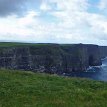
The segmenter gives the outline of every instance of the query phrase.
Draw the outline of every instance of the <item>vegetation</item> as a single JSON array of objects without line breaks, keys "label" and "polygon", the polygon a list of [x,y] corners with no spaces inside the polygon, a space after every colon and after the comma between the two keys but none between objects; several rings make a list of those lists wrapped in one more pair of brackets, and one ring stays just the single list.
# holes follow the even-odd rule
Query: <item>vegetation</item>
[{"label": "vegetation", "polygon": [[0,70],[0,107],[107,107],[107,83],[103,82],[90,80],[86,79],[75,78],[61,77],[55,75],[41,74],[37,73],[20,71],[8,70]]},{"label": "vegetation", "polygon": [[12,42],[0,42],[0,47],[13,47],[26,46],[44,46],[51,45],[53,44],[47,43],[24,43]]}]

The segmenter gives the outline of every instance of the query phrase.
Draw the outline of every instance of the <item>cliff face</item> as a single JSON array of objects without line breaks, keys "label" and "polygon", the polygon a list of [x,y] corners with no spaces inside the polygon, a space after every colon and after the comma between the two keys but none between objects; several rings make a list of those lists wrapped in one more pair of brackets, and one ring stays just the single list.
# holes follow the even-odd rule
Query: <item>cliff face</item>
[{"label": "cliff face", "polygon": [[96,45],[85,45],[81,44],[73,45],[75,44],[70,45],[66,45],[50,44],[43,44],[45,45],[41,45],[29,46],[31,45],[24,46],[6,47],[1,47],[0,50],[0,68],[18,69],[25,70],[31,70],[37,72],[37,71],[39,72],[56,73],[71,72],[76,71],[74,72],[84,71],[90,66],[102,65],[101,64],[101,59],[99,47]]},{"label": "cliff face", "polygon": [[103,58],[107,57],[107,46],[100,46],[99,49],[100,47],[100,52],[101,58]]},{"label": "cliff face", "polygon": [[97,45],[86,45],[88,49],[88,57],[89,65],[92,66],[98,66],[102,64],[101,59],[100,47]]},{"label": "cliff face", "polygon": [[[68,58],[66,60],[67,68],[66,66],[67,70],[65,71],[69,72],[76,71],[84,71],[90,66],[97,66],[102,64],[101,61],[100,53],[99,48],[97,45],[90,45],[76,44],[77,45],[73,45],[67,46],[69,45],[63,46],[62,50],[63,49],[65,53],[66,51],[66,55],[64,55]],[[65,63],[65,60],[64,61]]]},{"label": "cliff face", "polygon": [[62,56],[62,53],[59,46],[57,45],[45,45],[41,46],[27,46],[15,47],[9,48],[11,47],[5,48],[1,48],[0,53],[0,67],[3,68],[15,69],[30,70],[42,72],[56,73],[58,71],[63,71],[61,70],[60,70],[62,65],[62,61],[63,61],[61,54]]}]

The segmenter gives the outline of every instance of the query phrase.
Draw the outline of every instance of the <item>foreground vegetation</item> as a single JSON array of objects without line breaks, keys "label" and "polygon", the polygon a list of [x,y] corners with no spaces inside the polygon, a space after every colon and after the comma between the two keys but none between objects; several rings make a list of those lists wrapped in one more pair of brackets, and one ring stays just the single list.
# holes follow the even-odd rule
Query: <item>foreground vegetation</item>
[{"label": "foreground vegetation", "polygon": [[29,72],[25,72],[6,70],[0,70],[0,107],[107,107],[107,83],[96,81],[85,79],[75,78],[59,77],[55,75],[42,74]]}]

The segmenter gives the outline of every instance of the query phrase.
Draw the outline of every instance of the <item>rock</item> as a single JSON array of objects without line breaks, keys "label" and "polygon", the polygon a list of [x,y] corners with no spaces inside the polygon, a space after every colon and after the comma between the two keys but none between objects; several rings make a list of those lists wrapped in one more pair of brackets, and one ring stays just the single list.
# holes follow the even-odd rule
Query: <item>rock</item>
[{"label": "rock", "polygon": [[106,57],[107,57],[107,46],[101,46],[99,47],[100,51],[100,54],[102,59]]},{"label": "rock", "polygon": [[74,72],[80,72],[84,71],[90,66],[97,66],[102,64],[101,61],[101,49],[99,49],[99,46],[95,45],[74,44],[67,44],[69,45],[63,44],[46,44],[38,45],[35,44],[31,45],[22,46],[6,47],[0,47],[0,68],[16,69],[21,70],[30,70],[36,72],[43,72],[55,74]]}]

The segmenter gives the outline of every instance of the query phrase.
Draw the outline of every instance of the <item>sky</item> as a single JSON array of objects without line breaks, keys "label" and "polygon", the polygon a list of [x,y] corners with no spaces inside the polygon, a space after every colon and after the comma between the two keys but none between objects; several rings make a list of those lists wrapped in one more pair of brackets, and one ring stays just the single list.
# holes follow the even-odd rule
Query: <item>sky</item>
[{"label": "sky", "polygon": [[15,42],[23,42],[44,43],[65,43],[70,44],[75,43],[94,44],[103,45],[107,45],[107,0],[0,0],[0,41]]}]

